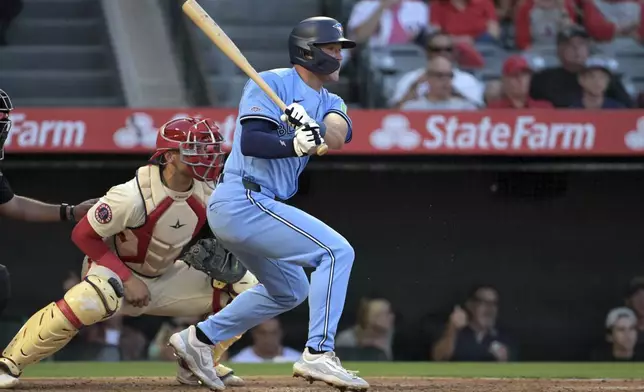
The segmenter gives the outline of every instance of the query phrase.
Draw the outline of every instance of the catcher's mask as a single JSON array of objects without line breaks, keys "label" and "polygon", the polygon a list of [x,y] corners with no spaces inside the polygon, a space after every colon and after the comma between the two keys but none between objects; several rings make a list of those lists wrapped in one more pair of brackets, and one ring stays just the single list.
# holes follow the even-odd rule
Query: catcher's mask
[{"label": "catcher's mask", "polygon": [[4,90],[0,89],[0,160],[4,159],[4,145],[5,143],[12,125],[10,118],[10,112],[14,109],[10,98]]},{"label": "catcher's mask", "polygon": [[210,119],[180,118],[169,121],[160,128],[156,143],[156,151],[150,159],[164,165],[163,154],[168,151],[179,151],[180,159],[188,168],[187,174],[198,180],[208,182],[215,182],[224,164],[225,154],[222,150],[223,138],[214,122]]}]

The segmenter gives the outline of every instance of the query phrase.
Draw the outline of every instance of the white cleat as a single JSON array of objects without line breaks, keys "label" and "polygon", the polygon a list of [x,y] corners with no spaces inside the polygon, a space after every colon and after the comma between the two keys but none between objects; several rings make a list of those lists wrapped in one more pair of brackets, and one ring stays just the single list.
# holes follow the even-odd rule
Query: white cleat
[{"label": "white cleat", "polygon": [[10,389],[16,386],[19,382],[19,376],[13,374],[19,374],[19,369],[13,363],[8,360],[4,358],[0,358],[0,389]]},{"label": "white cleat", "polygon": [[195,326],[191,325],[190,327],[178,333],[173,334],[169,340],[169,344],[174,350],[176,356],[181,359],[200,383],[215,391],[220,391],[226,389],[223,381],[219,378],[215,369],[212,352],[212,346],[203,343],[197,339]]},{"label": "white cleat", "polygon": [[[241,387],[245,385],[245,381],[240,377],[235,375],[233,370],[223,365],[220,364],[215,366],[215,369],[219,378],[223,381],[224,385],[228,387]],[[179,365],[176,377],[176,379],[180,384],[190,386],[200,386],[199,379],[184,365],[182,360],[179,360]]]},{"label": "white cleat", "polygon": [[365,391],[369,388],[369,384],[363,379],[357,376],[357,372],[346,370],[342,365],[339,359],[334,352],[327,352],[323,354],[311,354],[307,347],[298,361],[293,364],[293,376],[305,378],[311,383],[315,381],[321,381],[342,391]]}]

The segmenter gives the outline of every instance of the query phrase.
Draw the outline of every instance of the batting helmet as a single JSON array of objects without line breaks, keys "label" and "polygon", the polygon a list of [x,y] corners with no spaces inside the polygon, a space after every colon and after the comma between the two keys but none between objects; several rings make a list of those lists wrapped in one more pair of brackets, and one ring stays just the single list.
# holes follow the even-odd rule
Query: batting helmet
[{"label": "batting helmet", "polygon": [[189,169],[188,174],[200,181],[215,181],[223,166],[225,154],[222,150],[223,138],[214,122],[209,119],[185,118],[178,118],[170,121],[163,125],[159,130],[156,143],[156,150],[150,160],[163,164],[163,154],[168,151],[176,151],[180,153],[180,159]]},{"label": "batting helmet", "polygon": [[13,110],[13,106],[10,98],[6,92],[0,89],[0,160],[4,159],[4,145],[8,136],[12,123],[9,116],[11,111]]},{"label": "batting helmet", "polygon": [[300,22],[292,31],[289,37],[289,52],[291,63],[299,65],[314,73],[326,75],[333,73],[340,68],[340,63],[337,59],[321,50],[318,46],[326,44],[337,43],[341,44],[343,49],[356,47],[356,43],[344,37],[342,25],[337,20],[327,17],[311,17]]}]

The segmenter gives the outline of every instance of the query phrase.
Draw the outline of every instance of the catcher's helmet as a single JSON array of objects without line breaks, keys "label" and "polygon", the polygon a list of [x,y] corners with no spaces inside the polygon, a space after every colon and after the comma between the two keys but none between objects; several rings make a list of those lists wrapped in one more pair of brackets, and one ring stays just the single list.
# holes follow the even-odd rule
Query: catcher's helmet
[{"label": "catcher's helmet", "polygon": [[314,73],[326,75],[333,73],[340,68],[340,62],[332,56],[322,51],[318,46],[325,44],[337,43],[341,44],[343,49],[354,48],[356,43],[344,37],[342,25],[337,20],[327,17],[312,17],[302,21],[294,27],[289,37],[288,44],[291,63],[300,65]]},{"label": "catcher's helmet", "polygon": [[150,160],[164,165],[163,154],[168,151],[176,151],[180,153],[180,159],[189,169],[188,174],[200,181],[215,181],[224,164],[225,154],[222,150],[223,138],[214,122],[209,119],[187,118],[178,118],[170,121],[163,125],[159,130],[156,143],[156,150]]},{"label": "catcher's helmet", "polygon": [[11,111],[13,110],[13,106],[9,96],[4,90],[0,89],[0,160],[4,159],[4,145],[8,136],[12,123],[9,116]]}]

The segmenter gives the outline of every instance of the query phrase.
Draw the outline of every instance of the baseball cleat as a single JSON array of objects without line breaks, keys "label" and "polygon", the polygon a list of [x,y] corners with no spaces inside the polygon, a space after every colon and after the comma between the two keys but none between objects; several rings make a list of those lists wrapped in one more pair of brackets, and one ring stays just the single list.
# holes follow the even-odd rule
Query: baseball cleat
[{"label": "baseball cleat", "polygon": [[[220,364],[215,366],[216,371],[218,376],[227,387],[240,387],[245,385],[245,381],[240,377],[235,375],[233,370],[223,365]],[[176,377],[176,379],[181,385],[196,386],[200,385],[199,380],[187,367],[187,366],[183,360],[179,360],[179,365]]]},{"label": "baseball cleat", "polygon": [[339,359],[334,352],[327,352],[323,354],[311,354],[307,347],[298,361],[293,364],[293,376],[303,378],[307,380],[311,383],[315,381],[322,381],[333,387],[340,389],[342,391],[365,391],[369,388],[369,384],[364,380],[357,376],[357,372],[347,370],[342,365]]},{"label": "baseball cleat", "polygon": [[221,379],[219,378],[215,369],[212,353],[212,346],[206,344],[198,340],[196,336],[196,328],[192,324],[190,327],[178,333],[173,334],[169,340],[169,344],[174,350],[175,356],[183,361],[187,367],[197,379],[199,383],[206,386],[212,390],[217,391],[224,390],[225,386]]},{"label": "baseball cleat", "polygon": [[20,371],[16,365],[11,361],[5,358],[0,358],[0,389],[9,389],[14,387],[19,383],[19,379]]}]

